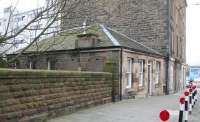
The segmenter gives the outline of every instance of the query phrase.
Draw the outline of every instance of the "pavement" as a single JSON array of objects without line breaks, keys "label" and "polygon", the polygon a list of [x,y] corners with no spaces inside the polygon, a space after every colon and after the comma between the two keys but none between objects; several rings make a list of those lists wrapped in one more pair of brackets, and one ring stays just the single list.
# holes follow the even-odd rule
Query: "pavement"
[{"label": "pavement", "polygon": [[[159,114],[161,110],[168,110],[170,113],[170,120],[167,122],[178,122],[179,110],[179,98],[181,94],[182,93],[178,93],[176,94],[169,95],[163,96],[157,96],[145,98],[124,100],[120,102],[106,104],[84,110],[82,110],[72,114],[64,116],[49,120],[48,122],[161,122],[159,118]],[[195,106],[192,112],[192,115],[189,115],[189,122],[200,122],[200,99],[197,104]]]}]

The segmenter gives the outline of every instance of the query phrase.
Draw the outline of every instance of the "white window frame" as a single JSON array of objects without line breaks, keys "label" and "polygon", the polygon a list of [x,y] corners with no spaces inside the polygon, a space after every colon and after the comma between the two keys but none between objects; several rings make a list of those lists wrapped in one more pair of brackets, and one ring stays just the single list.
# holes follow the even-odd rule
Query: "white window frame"
[{"label": "white window frame", "polygon": [[29,63],[29,69],[33,69],[32,64],[33,66],[33,62],[31,60]]},{"label": "white window frame", "polygon": [[50,70],[51,70],[51,61],[49,60],[48,59],[47,66],[48,64],[47,69]]},{"label": "white window frame", "polygon": [[159,84],[160,78],[160,76],[161,72],[160,74],[161,70],[161,63],[157,61],[156,62],[156,75],[155,84]]},{"label": "white window frame", "polygon": [[132,86],[132,69],[133,59],[132,58],[128,58],[127,63],[127,81],[126,88],[131,88]]},{"label": "white window frame", "polygon": [[144,60],[138,60],[139,66],[139,86],[144,86]]},{"label": "white window frame", "polygon": [[32,60],[29,62],[29,69],[36,69],[36,62]]}]

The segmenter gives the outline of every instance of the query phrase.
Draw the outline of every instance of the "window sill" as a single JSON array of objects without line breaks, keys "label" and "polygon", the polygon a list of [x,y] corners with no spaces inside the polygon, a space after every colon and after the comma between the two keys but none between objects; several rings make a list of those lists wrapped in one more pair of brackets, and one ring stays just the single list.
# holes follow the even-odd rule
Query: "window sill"
[{"label": "window sill", "polygon": [[129,92],[134,92],[137,91],[133,88],[126,88],[126,91]]},{"label": "window sill", "polygon": [[131,86],[126,86],[126,89],[131,89]]}]

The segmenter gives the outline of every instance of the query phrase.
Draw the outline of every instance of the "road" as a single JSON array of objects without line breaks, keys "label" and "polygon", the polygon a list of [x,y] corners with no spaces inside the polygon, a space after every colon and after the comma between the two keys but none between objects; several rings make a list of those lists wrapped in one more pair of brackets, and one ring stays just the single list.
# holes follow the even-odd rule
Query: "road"
[{"label": "road", "polygon": [[[164,96],[159,96],[151,97],[140,99],[136,99],[124,100],[120,102],[112,103],[95,107],[77,112],[72,114],[49,120],[49,122],[160,122],[159,115],[160,111],[165,109],[169,111],[170,113],[170,118],[169,122],[178,122],[179,106],[179,97],[181,93],[176,94]],[[200,111],[200,100],[199,100],[194,109],[192,115],[189,116],[189,122],[200,122],[200,115],[199,117]]]}]

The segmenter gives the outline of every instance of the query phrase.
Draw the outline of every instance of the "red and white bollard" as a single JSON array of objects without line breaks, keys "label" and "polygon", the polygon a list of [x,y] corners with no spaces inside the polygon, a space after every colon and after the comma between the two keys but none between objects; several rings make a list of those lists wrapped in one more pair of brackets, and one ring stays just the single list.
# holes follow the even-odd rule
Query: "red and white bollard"
[{"label": "red and white bollard", "polygon": [[196,104],[198,98],[197,94],[198,96],[197,87],[195,84],[194,89],[194,104]]},{"label": "red and white bollard", "polygon": [[198,94],[197,85],[196,88],[196,103],[198,100]]},{"label": "red and white bollard", "polygon": [[162,121],[163,122],[167,122],[168,121],[170,117],[170,113],[166,110],[164,110],[160,112],[160,118]]},{"label": "red and white bollard", "polygon": [[184,93],[185,97],[185,112],[184,116],[185,114],[184,122],[188,122],[188,115],[189,101],[189,91],[187,89]]},{"label": "red and white bollard", "polygon": [[197,95],[195,95],[196,89],[194,84],[192,87],[193,92],[192,93],[192,104],[193,102],[192,107],[194,107],[196,100],[195,96]]},{"label": "red and white bollard", "polygon": [[191,87],[189,90],[189,114],[192,114],[192,91],[193,91]]},{"label": "red and white bollard", "polygon": [[183,115],[185,104],[185,96],[181,96],[179,102],[180,102],[180,106],[179,117],[179,122],[183,122]]}]

